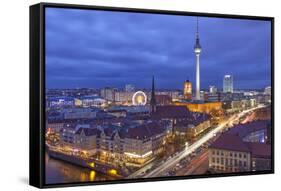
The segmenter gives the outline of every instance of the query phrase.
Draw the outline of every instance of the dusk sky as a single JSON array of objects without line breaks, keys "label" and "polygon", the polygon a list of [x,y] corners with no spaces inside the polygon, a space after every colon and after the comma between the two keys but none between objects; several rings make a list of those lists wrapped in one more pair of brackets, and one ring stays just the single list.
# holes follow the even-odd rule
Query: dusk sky
[{"label": "dusk sky", "polygon": [[[150,88],[152,75],[154,75],[156,88],[182,89],[184,80],[189,79],[195,88],[195,55],[193,51],[196,29],[196,17],[168,15],[133,13],[56,8],[46,8],[46,82],[47,88],[68,88],[85,87],[100,88],[106,86],[123,88],[126,84],[133,84],[138,88]],[[269,21],[246,20],[199,17],[199,24],[200,42],[202,49],[200,60],[201,78],[201,88],[207,88],[212,85],[222,88],[224,74],[234,75],[234,89],[263,88],[271,84],[270,78],[271,52],[271,27]]]}]

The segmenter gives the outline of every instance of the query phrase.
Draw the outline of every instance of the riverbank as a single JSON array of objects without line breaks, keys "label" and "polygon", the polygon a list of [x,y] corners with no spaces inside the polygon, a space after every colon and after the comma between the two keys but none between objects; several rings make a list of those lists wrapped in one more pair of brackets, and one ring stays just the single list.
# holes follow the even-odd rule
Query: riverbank
[{"label": "riverbank", "polygon": [[47,152],[48,156],[55,159],[64,161],[72,164],[77,165],[81,167],[101,173],[105,175],[114,177],[115,178],[121,178],[127,175],[126,174],[126,173],[121,170],[123,169],[115,169],[117,168],[109,165],[103,164],[97,161],[91,160],[87,160],[74,155],[64,154],[66,153],[50,150],[52,149],[48,149]]}]

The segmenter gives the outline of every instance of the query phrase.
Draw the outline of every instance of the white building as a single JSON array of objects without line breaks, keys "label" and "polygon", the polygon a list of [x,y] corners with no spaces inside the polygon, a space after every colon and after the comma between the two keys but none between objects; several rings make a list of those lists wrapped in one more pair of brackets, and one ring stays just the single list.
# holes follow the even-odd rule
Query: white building
[{"label": "white building", "polygon": [[269,86],[264,89],[264,94],[267,95],[271,95],[271,86]]},{"label": "white building", "polygon": [[79,100],[81,101],[81,105],[84,107],[92,107],[90,106],[97,107],[104,107],[106,104],[106,100],[102,98],[95,96],[83,96],[85,97],[81,97]]},{"label": "white building", "polygon": [[217,88],[214,86],[209,86],[209,93],[212,94],[216,94],[217,92]]},{"label": "white building", "polygon": [[225,75],[224,77],[223,84],[223,92],[227,93],[228,92],[233,93],[233,76],[229,75]]},{"label": "white building", "polygon": [[122,91],[117,91],[119,92],[115,92],[115,102],[131,102],[134,92],[124,91],[126,92]]},{"label": "white building", "polygon": [[115,100],[115,95],[116,89],[107,87],[100,90],[102,91],[100,93],[102,98],[107,99],[105,100],[110,101],[114,102]]}]

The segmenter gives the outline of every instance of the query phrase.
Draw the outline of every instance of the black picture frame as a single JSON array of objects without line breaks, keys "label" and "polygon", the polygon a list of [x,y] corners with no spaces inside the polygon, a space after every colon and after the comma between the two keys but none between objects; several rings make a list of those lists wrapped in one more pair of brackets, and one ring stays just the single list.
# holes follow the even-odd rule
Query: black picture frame
[{"label": "black picture frame", "polygon": [[[270,174],[274,173],[274,17],[267,17],[243,15],[220,14],[212,13],[205,13],[189,12],[164,10],[144,9],[117,7],[91,6],[87,5],[60,4],[49,3],[41,3],[30,6],[30,69],[30,95],[29,99],[30,109],[29,148],[29,184],[39,188],[47,188],[71,186],[99,185],[102,184],[129,183],[137,182],[160,181],[185,179],[204,178],[216,177],[239,176],[247,175]],[[44,155],[45,151],[45,7],[62,8],[111,11],[124,12],[151,13],[156,14],[194,16],[206,17],[227,18],[232,18],[271,21],[271,82],[272,92],[271,97],[272,103],[271,108],[272,132],[271,130],[272,146],[272,159],[271,170],[265,171],[231,173],[203,175],[195,175],[171,177],[160,177],[140,179],[132,179],[112,180],[96,182],[75,182],[69,183],[47,184],[45,182],[45,159]]]}]

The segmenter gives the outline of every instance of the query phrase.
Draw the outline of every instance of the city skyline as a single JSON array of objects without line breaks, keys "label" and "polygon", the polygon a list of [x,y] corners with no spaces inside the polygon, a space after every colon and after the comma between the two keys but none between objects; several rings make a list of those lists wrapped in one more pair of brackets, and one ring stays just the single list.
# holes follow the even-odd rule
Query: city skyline
[{"label": "city skyline", "polygon": [[[182,89],[184,81],[188,78],[195,86],[195,60],[193,48],[195,42],[196,24],[196,17],[130,13],[78,10],[65,9],[58,12],[56,8],[48,8],[46,12],[46,88],[75,88],[79,87],[100,88],[107,86],[122,88],[127,84],[133,84],[139,88],[150,88],[152,75],[155,76],[156,89],[170,88],[175,89]],[[230,19],[199,17],[200,29],[200,42],[203,48],[200,62],[201,78],[201,89],[207,89],[212,84],[221,90],[224,75],[229,74],[234,76],[234,89],[255,89],[264,88],[271,85],[270,50],[270,22],[253,20]]]},{"label": "city skyline", "polygon": [[47,184],[143,179],[155,177],[179,177],[197,175],[211,176],[216,174],[229,173],[272,172],[272,128],[271,53],[271,21],[201,17],[122,12],[102,11],[56,8],[46,8],[46,75],[45,108],[46,123],[45,140],[45,180]]}]

